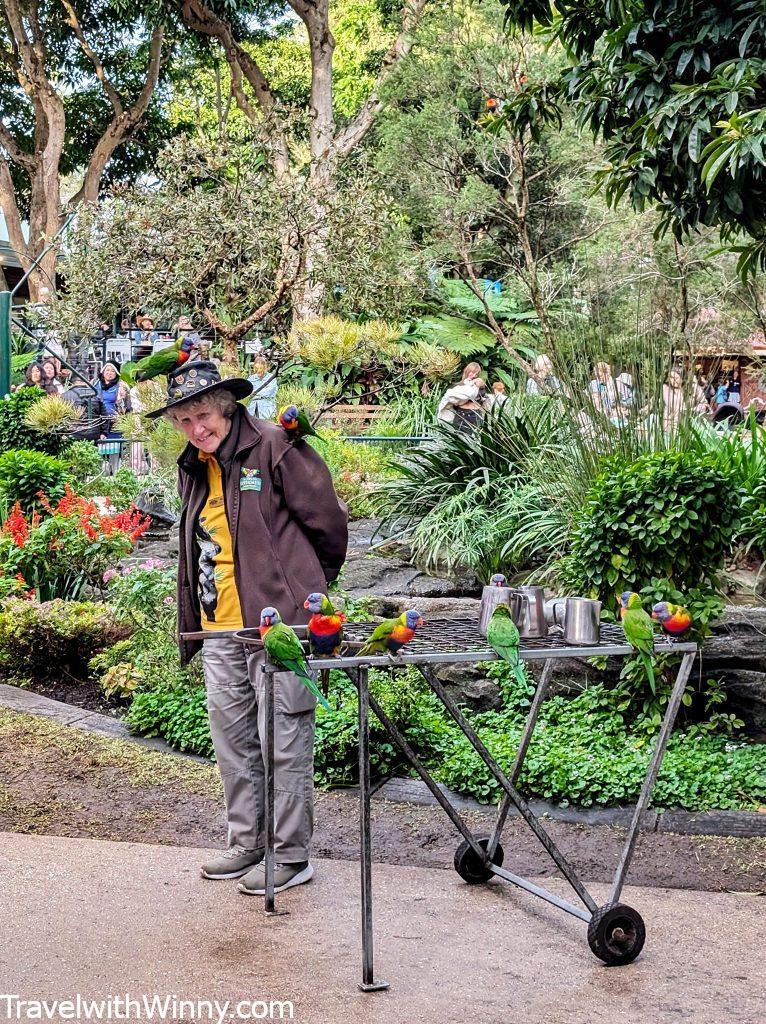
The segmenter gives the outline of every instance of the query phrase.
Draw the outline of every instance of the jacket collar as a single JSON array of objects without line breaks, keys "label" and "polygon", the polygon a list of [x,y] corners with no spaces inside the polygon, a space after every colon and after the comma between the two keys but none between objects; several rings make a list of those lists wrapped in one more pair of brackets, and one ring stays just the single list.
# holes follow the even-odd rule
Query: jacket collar
[{"label": "jacket collar", "polygon": [[[242,406],[238,405],[232,418],[232,425],[229,433],[222,443],[216,455],[218,461],[227,464],[236,456],[253,448],[261,441],[262,435],[252,418]],[[177,464],[181,470],[193,475],[201,474],[204,463],[199,458],[198,450],[190,441],[177,460]]]}]

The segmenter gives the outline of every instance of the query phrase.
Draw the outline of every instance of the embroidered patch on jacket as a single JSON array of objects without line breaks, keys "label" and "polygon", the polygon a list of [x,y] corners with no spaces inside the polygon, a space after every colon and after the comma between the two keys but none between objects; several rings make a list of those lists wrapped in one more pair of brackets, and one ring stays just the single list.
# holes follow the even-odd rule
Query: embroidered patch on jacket
[{"label": "embroidered patch on jacket", "polygon": [[251,490],[256,491],[261,491],[262,487],[262,482],[259,469],[253,469],[241,467],[240,490],[245,491]]}]

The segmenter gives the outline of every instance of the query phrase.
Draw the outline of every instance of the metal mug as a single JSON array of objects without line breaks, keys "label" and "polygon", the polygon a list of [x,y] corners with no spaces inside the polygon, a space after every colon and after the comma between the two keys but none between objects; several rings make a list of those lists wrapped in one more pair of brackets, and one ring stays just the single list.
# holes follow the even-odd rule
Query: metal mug
[{"label": "metal mug", "polygon": [[527,599],[527,604],[523,620],[520,627],[521,638],[545,638],[548,633],[548,626],[545,615],[545,592],[543,587],[535,586],[524,586],[517,588],[517,592]]},{"label": "metal mug", "polygon": [[521,625],[523,620],[525,607],[528,602],[525,596],[507,587],[485,586],[482,592],[480,609],[479,630],[482,636],[486,636],[487,628],[495,610],[501,604],[508,606],[511,612],[511,617],[517,626]]},{"label": "metal mug", "polygon": [[566,598],[558,597],[545,601],[544,610],[546,621],[549,627],[556,626],[563,628],[565,619],[565,610]]},{"label": "metal mug", "polygon": [[564,625],[564,641],[576,645],[598,645],[600,638],[600,616],[602,604],[600,601],[581,597],[568,597],[565,602]]}]

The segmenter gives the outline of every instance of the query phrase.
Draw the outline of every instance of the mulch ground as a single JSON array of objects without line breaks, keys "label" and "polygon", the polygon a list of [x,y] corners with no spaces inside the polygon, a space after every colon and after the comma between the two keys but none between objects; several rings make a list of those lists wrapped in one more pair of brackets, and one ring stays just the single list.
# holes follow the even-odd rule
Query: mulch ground
[{"label": "mulch ground", "polygon": [[[5,831],[213,848],[225,846],[226,830],[221,787],[216,768],[59,724],[43,718],[0,708],[0,830]],[[632,884],[692,889],[766,892],[766,839],[743,839],[651,833],[640,837],[629,880]],[[381,862],[452,870],[453,854],[461,838],[440,808],[373,800],[373,859]],[[593,882],[611,878],[625,832],[613,826],[580,826],[551,822],[546,827],[584,879]],[[317,856],[352,860],[358,857],[358,801],[353,795],[339,792],[317,792],[314,852]],[[517,873],[534,876],[556,874],[554,866],[525,825],[516,819],[507,824],[503,837],[506,867]],[[475,830],[491,831],[492,813],[475,811],[464,815]]]}]

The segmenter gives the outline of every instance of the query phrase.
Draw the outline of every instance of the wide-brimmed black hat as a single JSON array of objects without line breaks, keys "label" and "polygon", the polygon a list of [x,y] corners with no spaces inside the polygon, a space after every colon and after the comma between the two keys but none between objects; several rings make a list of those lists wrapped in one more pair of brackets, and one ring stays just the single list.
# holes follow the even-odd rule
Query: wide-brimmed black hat
[{"label": "wide-brimmed black hat", "polygon": [[252,394],[253,386],[251,382],[243,378],[222,378],[213,361],[197,360],[186,363],[168,376],[168,404],[147,414],[148,418],[157,418],[170,409],[189,401],[196,400],[214,391],[224,389],[230,391],[237,400]]}]

